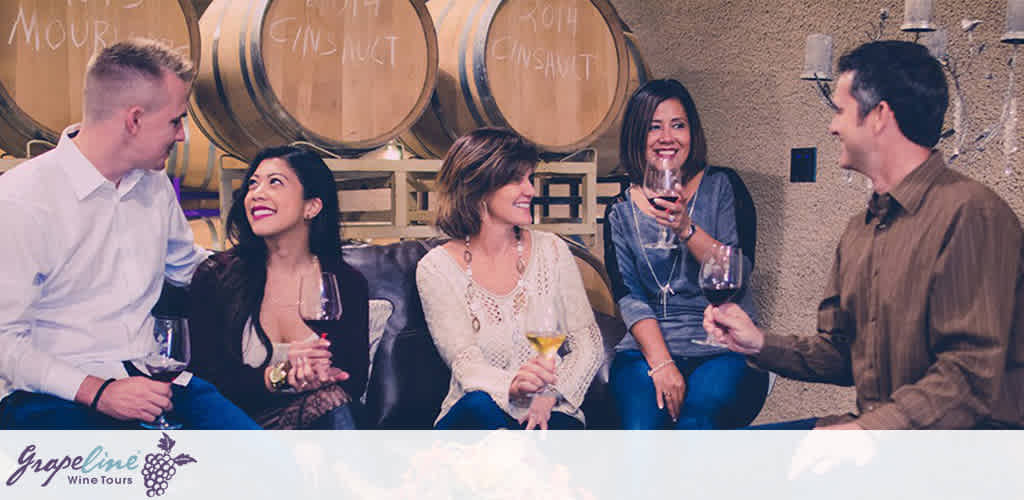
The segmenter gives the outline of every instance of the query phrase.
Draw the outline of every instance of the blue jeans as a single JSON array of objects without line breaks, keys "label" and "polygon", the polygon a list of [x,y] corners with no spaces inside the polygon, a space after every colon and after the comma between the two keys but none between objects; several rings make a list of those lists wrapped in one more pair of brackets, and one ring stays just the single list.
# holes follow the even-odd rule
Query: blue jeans
[{"label": "blue jeans", "polygon": [[625,429],[731,429],[748,425],[759,413],[766,398],[768,386],[768,373],[747,366],[744,356],[734,353],[727,353],[695,358],[672,357],[686,383],[684,400],[677,422],[673,423],[667,409],[658,409],[653,379],[646,373],[650,368],[640,350],[627,350],[616,354],[610,370],[610,385]]},{"label": "blue jeans", "polygon": [[[87,406],[47,394],[16,391],[0,401],[0,429],[41,430],[140,429],[139,421],[120,421],[91,409]],[[219,393],[213,385],[193,375],[187,387],[172,384],[172,402],[175,408],[168,415],[169,421],[183,424],[185,429],[220,430],[251,430],[262,429],[250,417]]]},{"label": "blue jeans", "polygon": [[311,423],[310,430],[352,430],[357,428],[355,417],[351,407],[353,403],[349,403],[338,407],[330,411]]},{"label": "blue jeans", "polygon": [[[434,427],[440,430],[490,430],[503,428],[512,429],[523,429],[526,425],[518,422],[500,408],[486,392],[480,391],[474,391],[466,394],[450,408],[448,412]],[[579,420],[560,412],[552,411],[548,423],[548,429],[575,430],[583,429],[583,424]]]}]

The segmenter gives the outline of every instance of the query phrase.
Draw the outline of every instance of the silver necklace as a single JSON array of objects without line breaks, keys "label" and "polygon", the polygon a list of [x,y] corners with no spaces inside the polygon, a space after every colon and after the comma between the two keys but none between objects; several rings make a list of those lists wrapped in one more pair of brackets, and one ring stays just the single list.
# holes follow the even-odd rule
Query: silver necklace
[{"label": "silver necklace", "polygon": [[[471,324],[474,332],[479,332],[481,325],[477,312],[476,304],[472,298],[475,294],[475,290],[472,269],[471,265],[472,261],[472,253],[470,247],[470,235],[465,236],[465,246],[463,256],[466,267],[467,286],[466,293],[466,299],[471,318]],[[525,273],[526,265],[523,255],[523,250],[521,234],[521,230],[515,231],[516,237],[516,247],[517,257],[515,268],[519,276],[517,283],[517,288],[521,290],[522,281]]]},{"label": "silver necklace", "polygon": [[[635,232],[638,245],[643,250],[642,254],[653,279],[658,289],[658,293],[663,309],[663,316],[667,315],[667,301],[669,295],[674,295],[675,291],[671,286],[671,282],[678,264],[682,258],[683,252],[681,248],[677,259],[673,259],[672,267],[665,283],[663,284],[659,281],[648,256],[641,237],[636,205],[630,198],[629,202],[631,206],[634,223]],[[692,221],[692,216],[699,193],[700,186],[703,181],[703,175],[695,191],[688,210],[688,218]]]}]

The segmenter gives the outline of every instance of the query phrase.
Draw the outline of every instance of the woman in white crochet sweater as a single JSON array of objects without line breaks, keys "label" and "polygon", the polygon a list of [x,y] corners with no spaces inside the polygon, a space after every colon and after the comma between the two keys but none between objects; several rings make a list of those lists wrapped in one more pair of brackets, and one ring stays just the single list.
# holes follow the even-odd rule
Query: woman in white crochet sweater
[{"label": "woman in white crochet sweater", "polygon": [[[453,239],[429,252],[417,265],[417,285],[432,338],[452,372],[449,392],[442,404],[436,427],[440,429],[491,429],[502,428],[583,429],[584,417],[580,407],[590,383],[603,360],[601,340],[579,271],[566,244],[553,234],[520,228],[531,223],[532,174],[540,158],[535,147],[511,130],[484,127],[458,139],[446,155],[439,177],[438,228]],[[564,305],[566,338],[561,359],[541,357],[530,345],[519,327],[528,302],[558,300]]]}]

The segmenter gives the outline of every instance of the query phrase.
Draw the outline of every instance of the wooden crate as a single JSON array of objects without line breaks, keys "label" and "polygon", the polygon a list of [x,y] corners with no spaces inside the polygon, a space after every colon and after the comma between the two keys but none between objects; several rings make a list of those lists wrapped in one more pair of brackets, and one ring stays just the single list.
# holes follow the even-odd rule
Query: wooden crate
[{"label": "wooden crate", "polygon": [[[386,186],[390,188],[390,205],[384,220],[347,220],[342,222],[341,233],[344,239],[412,239],[439,236],[438,231],[431,224],[433,213],[428,202],[434,186],[433,181],[442,164],[441,160],[410,159],[400,160],[374,159],[326,159],[326,163],[334,174],[336,182],[349,185],[354,181],[365,180],[376,189]],[[580,193],[581,203],[579,213],[573,222],[546,223],[540,215],[541,207],[534,207],[534,218],[540,222],[530,227],[551,232],[584,237],[591,245],[597,230],[597,198],[596,161],[543,163],[538,165],[535,186],[539,195],[542,190],[542,184],[552,178],[571,176],[580,177]],[[244,169],[226,168],[222,170],[220,196],[221,213],[224,218],[230,209],[233,183],[239,182],[244,175]],[[386,182],[375,180],[380,178],[385,178]]]}]

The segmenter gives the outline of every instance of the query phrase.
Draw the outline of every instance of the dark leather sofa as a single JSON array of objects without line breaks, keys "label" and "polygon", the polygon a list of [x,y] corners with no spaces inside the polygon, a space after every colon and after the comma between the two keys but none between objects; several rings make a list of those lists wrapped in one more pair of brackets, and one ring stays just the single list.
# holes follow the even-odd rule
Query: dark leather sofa
[{"label": "dark leather sofa", "polygon": [[[434,345],[426,324],[416,286],[416,267],[419,259],[444,239],[408,241],[384,246],[348,245],[343,250],[345,260],[364,274],[369,284],[369,299],[387,299],[394,307],[377,348],[367,389],[366,403],[361,420],[361,427],[383,429],[431,429],[449,388],[450,372]],[[583,404],[588,428],[617,428],[618,418],[608,388],[608,367],[616,345],[626,332],[621,320],[606,312],[595,311],[605,347],[606,361],[593,382]],[[607,282],[602,264],[581,246],[567,239],[579,265],[592,267]]]}]

